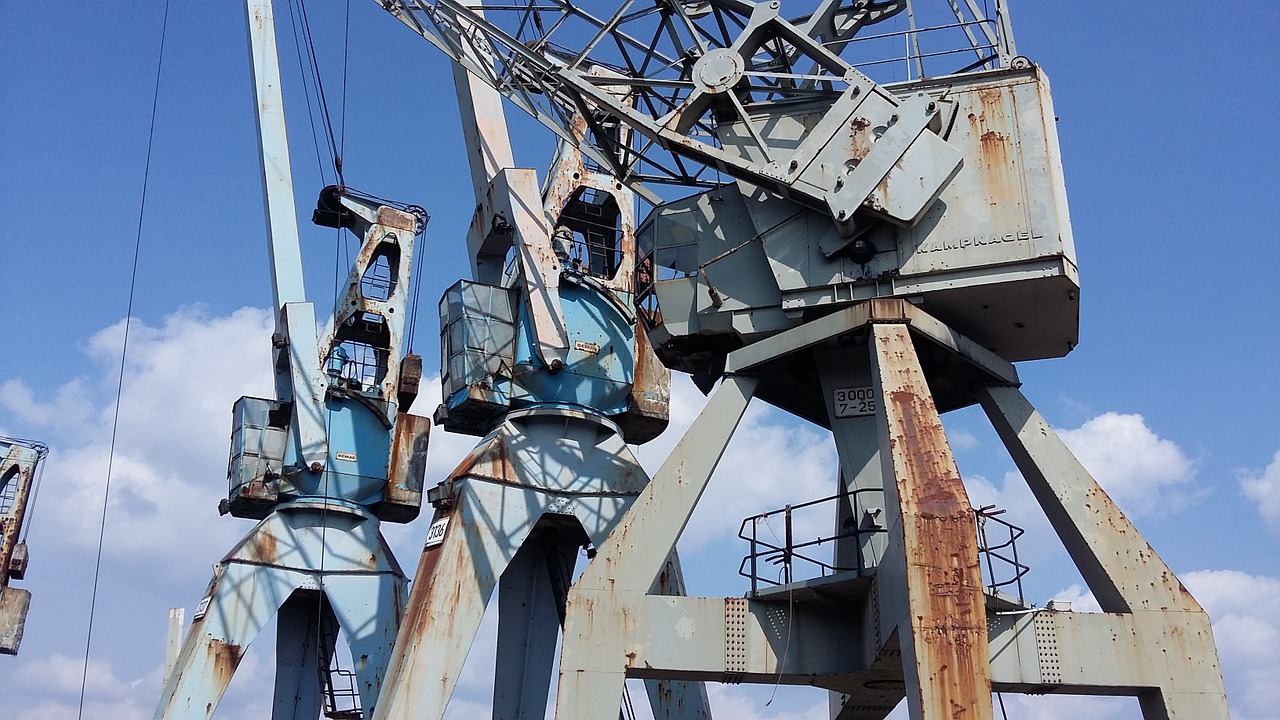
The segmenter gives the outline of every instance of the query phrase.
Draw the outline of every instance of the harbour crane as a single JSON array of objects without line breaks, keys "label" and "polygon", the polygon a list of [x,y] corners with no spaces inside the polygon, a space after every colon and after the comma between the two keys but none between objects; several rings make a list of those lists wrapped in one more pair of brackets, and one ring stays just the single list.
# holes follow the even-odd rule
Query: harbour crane
[{"label": "harbour crane", "polygon": [[[1147,719],[1228,717],[1209,617],[1021,393],[1014,362],[1065,356],[1078,339],[1079,282],[1049,84],[1044,71],[1015,47],[1007,1],[824,0],[788,11],[780,0],[624,0],[601,11],[569,0],[379,0],[382,6],[463,68],[654,207],[636,229],[635,311],[662,364],[691,374],[712,399],[567,593],[556,714],[557,720],[587,720],[611,714],[628,678],[805,684],[829,689],[833,719],[882,718],[905,699],[911,718],[993,717],[992,691],[1134,695]],[[792,578],[793,546],[753,551],[747,560],[788,562],[786,584],[754,589],[745,599],[656,596],[652,590],[746,407],[754,396],[830,430],[839,454],[833,557],[820,578]],[[976,403],[985,411],[1104,612],[1074,613],[1002,597],[993,578],[983,578],[979,526],[992,516],[970,505],[938,414]],[[449,688],[429,688],[443,664],[423,655],[456,652],[443,630],[417,618],[402,625],[387,690],[374,718],[439,718]],[[436,516],[416,582],[452,581],[472,539],[456,529],[473,499],[456,491],[457,472],[436,493]],[[568,344],[553,318],[533,314],[541,370],[553,376]],[[505,481],[501,448],[484,446],[459,469],[469,477]],[[555,230],[506,216],[517,233],[540,242]],[[409,616],[437,607],[429,595],[410,601]],[[487,216],[472,227],[473,251],[486,236]],[[496,368],[505,354],[484,350]]]}]

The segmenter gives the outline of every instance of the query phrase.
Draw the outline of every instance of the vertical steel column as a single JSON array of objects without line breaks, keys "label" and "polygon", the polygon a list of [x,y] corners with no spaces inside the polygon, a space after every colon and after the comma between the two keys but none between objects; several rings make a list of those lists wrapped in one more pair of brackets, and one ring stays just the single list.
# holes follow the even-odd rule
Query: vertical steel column
[{"label": "vertical steel column", "polygon": [[[526,542],[516,554],[502,575],[499,583],[497,657],[494,681],[493,717],[503,720],[543,720],[549,695],[556,648],[567,590],[579,547],[561,542]],[[553,573],[559,573],[566,568],[563,588],[557,588],[552,581]]]},{"label": "vertical steel column", "polygon": [[872,324],[872,358],[879,397],[883,405],[881,432],[890,545],[877,575],[882,623],[886,630],[896,623],[911,718],[922,720],[962,717],[972,720],[989,720],[993,717],[985,607],[974,516],[906,324]]},{"label": "vertical steel column", "polygon": [[[852,529],[873,530],[872,523],[883,522],[884,498],[873,491],[883,490],[884,484],[877,428],[877,411],[873,405],[866,408],[866,415],[855,409],[837,408],[836,394],[840,391],[873,386],[866,346],[844,346],[814,351],[840,465],[838,492],[849,493],[868,491],[840,501],[834,530],[837,537]],[[866,534],[837,540],[832,562],[838,567],[871,571],[877,566],[885,548],[885,534],[870,532]]]},{"label": "vertical steel column", "polygon": [[273,16],[271,0],[246,0],[246,14],[255,96],[255,117],[257,124],[273,294],[276,329],[289,355],[289,374],[275,373],[276,396],[278,400],[294,402],[294,430],[299,438],[302,458],[307,466],[317,471],[323,466],[328,450],[321,399],[326,388],[319,366],[314,309],[306,302]]}]

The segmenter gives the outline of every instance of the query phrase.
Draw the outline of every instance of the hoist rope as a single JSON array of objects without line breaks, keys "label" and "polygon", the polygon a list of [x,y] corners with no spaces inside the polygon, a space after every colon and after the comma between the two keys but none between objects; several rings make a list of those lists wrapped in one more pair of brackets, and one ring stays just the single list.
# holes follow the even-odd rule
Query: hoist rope
[{"label": "hoist rope", "polygon": [[313,103],[309,84],[303,59],[297,15],[294,10],[294,5],[291,1],[288,5],[291,27],[293,32],[295,55],[298,62],[299,74],[302,79],[302,85],[307,108],[313,146],[319,174],[322,184],[327,184],[325,177],[323,158],[319,145],[319,140],[315,122]]},{"label": "hoist rope", "polygon": [[[332,119],[322,81],[318,60],[305,3],[301,0],[297,0],[299,21],[310,64],[311,79],[315,84],[320,112],[324,121],[327,143],[339,186],[344,186],[342,162],[338,140],[333,127]],[[304,82],[309,78],[304,77]]]},{"label": "hoist rope", "polygon": [[[321,507],[321,542],[317,578],[319,593],[317,604],[315,637],[316,641],[317,670],[322,689],[327,692],[332,690],[330,673],[336,651],[336,634],[341,629],[335,625],[334,648],[330,648],[324,636],[326,599],[325,579],[327,546],[327,520],[329,489],[332,471],[326,466],[321,472],[322,493],[325,499]],[[344,187],[341,154],[345,147],[345,121],[347,98],[348,55],[350,32],[350,0],[346,0],[344,23],[343,56],[339,134],[336,143],[332,136],[332,124],[325,109],[326,121],[331,133],[331,144],[336,146],[334,158],[339,187]],[[341,298],[341,260],[345,255],[350,262],[345,232],[339,223],[335,246],[333,303],[334,307],[333,322],[334,341],[337,337]],[[333,408],[326,400],[326,412],[325,421],[326,447],[331,441],[330,430],[332,426]],[[333,349],[325,348],[326,356],[322,361],[327,366],[327,355]],[[317,70],[316,80],[321,81]],[[312,55],[314,63],[314,49],[312,45]]]},{"label": "hoist rope", "polygon": [[108,457],[108,463],[103,492],[102,508],[93,579],[78,707],[78,718],[83,718],[83,714],[90,654],[106,527],[108,515],[108,507],[123,390],[123,380],[127,357],[127,351],[135,292],[152,152],[169,12],[169,1],[165,1],[149,125],[146,155],[137,223],[128,297],[112,426]]}]

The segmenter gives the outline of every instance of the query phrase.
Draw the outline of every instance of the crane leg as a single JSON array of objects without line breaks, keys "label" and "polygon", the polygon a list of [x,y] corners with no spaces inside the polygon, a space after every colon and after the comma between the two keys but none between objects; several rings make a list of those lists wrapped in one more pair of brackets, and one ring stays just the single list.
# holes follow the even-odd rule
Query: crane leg
[{"label": "crane leg", "polygon": [[449,514],[436,516],[449,518],[441,544],[424,549],[411,591],[404,619],[397,637],[396,648],[373,720],[439,720],[443,715],[496,583],[538,519],[536,492],[510,485],[466,479],[457,485],[457,494]]},{"label": "crane leg", "polygon": [[[216,567],[215,575],[198,609],[153,718],[157,720],[206,720],[213,715],[248,646],[278,611],[281,615],[280,652],[295,678],[282,674],[277,677],[277,703],[272,717],[312,717],[308,708],[320,700],[318,657],[332,657],[332,647],[301,646],[316,634],[316,620],[329,629],[319,635],[331,644],[337,623],[349,633],[364,702],[372,702],[389,650],[376,651],[379,643],[388,649],[403,606],[404,575],[386,547],[373,516],[302,503],[282,506],[255,527]],[[317,609],[321,588],[332,601]],[[371,656],[361,676],[361,655]]]},{"label": "crane leg", "polygon": [[205,720],[212,716],[248,646],[297,586],[296,582],[303,578],[300,574],[235,563],[225,562],[218,566],[214,578],[197,614],[154,716],[155,720]]},{"label": "crane leg", "polygon": [[[655,720],[710,720],[712,716],[705,683],[701,682],[665,679],[652,679],[644,681]],[[650,595],[687,596],[687,590],[677,550],[673,548],[650,591]]]},{"label": "crane leg", "polygon": [[396,635],[406,602],[407,583],[401,574],[382,574],[375,578],[353,575],[332,575],[325,579],[325,593],[349,646],[362,707],[367,714],[376,706],[392,655]]}]

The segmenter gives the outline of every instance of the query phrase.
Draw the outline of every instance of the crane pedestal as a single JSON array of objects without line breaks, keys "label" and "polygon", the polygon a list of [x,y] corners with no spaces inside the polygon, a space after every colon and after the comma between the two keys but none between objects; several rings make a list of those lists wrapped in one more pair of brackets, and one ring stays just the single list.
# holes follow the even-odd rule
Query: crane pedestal
[{"label": "crane pedestal", "polygon": [[342,628],[355,663],[354,674],[362,706],[369,709],[376,703],[390,657],[406,594],[406,578],[380,534],[378,518],[353,506],[319,501],[297,501],[280,505],[215,566],[215,575],[193,618],[193,623],[165,688],[155,717],[169,720],[207,718],[213,714],[250,643],[273,617],[278,617],[276,679],[272,720],[315,720],[323,709],[322,677],[328,674],[338,628]]},{"label": "crane pedestal", "polygon": [[[604,542],[649,481],[611,420],[578,410],[548,407],[509,412],[431,495],[437,511],[426,541],[375,719],[441,719],[494,590],[498,589],[498,640],[493,712],[495,720],[544,718],[557,640],[578,551]],[[702,684],[677,681],[651,685],[650,693],[660,718],[709,718]],[[662,595],[684,594],[675,549],[664,555],[664,572],[644,589]],[[617,716],[622,693],[618,691],[610,708],[598,717]]]},{"label": "crane pedestal", "polygon": [[[913,719],[992,718],[992,691],[1137,696],[1146,719],[1229,717],[1208,616],[1020,392],[1014,367],[903,300],[862,302],[727,354],[724,379],[694,423],[568,595],[556,720],[600,719],[617,704],[625,678],[776,683],[819,686],[833,691],[832,716],[843,720],[883,718],[905,698]],[[836,555],[858,560],[852,570],[739,598],[654,597],[648,589],[687,522],[749,401],[777,375],[771,364],[812,367],[825,397],[845,490],[880,488],[884,509],[851,519],[882,531],[845,537]],[[1078,613],[1010,607],[984,592],[974,515],[942,428],[937,409],[980,402],[1104,612]]]}]

